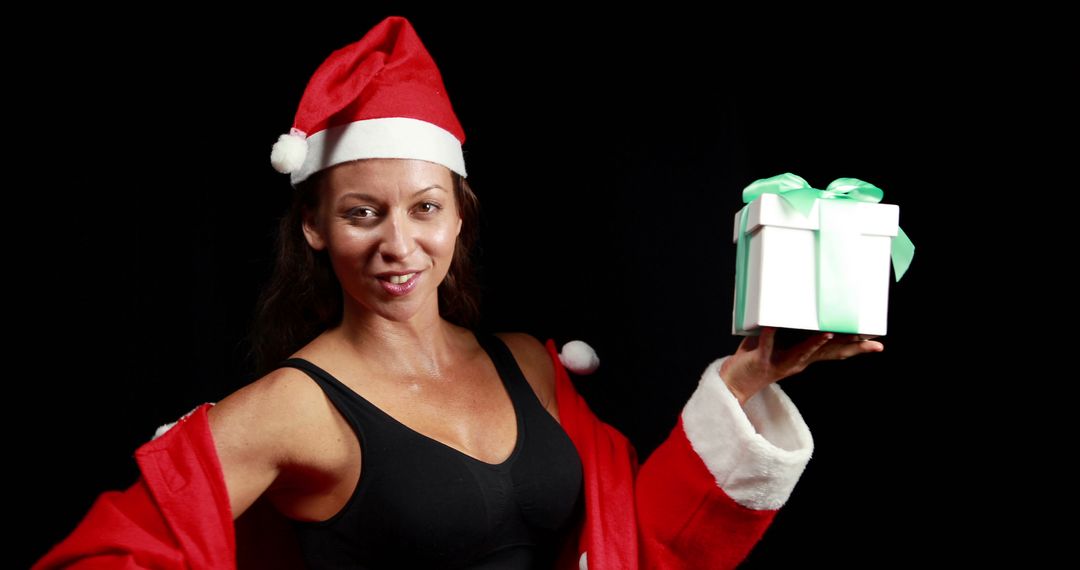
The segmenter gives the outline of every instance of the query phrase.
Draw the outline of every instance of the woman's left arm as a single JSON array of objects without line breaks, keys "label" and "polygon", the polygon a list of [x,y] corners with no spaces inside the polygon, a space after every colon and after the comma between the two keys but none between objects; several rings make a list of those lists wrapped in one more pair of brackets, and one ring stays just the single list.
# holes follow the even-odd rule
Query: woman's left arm
[{"label": "woman's left arm", "polygon": [[815,361],[847,358],[856,354],[883,350],[883,345],[875,341],[853,342],[852,335],[815,334],[791,347],[780,347],[776,341],[776,329],[766,327],[759,336],[744,338],[735,354],[716,360],[707,368],[669,436],[640,467],[635,483],[635,490],[643,567],[686,568],[696,567],[734,568],[748,555],[787,500],[811,456],[814,442],[800,412],[775,382],[799,372]]},{"label": "woman's left arm", "polygon": [[735,354],[710,363],[666,440],[640,466],[633,445],[617,429],[597,418],[571,381],[553,339],[547,339],[546,348],[555,376],[555,394],[560,422],[573,441],[584,463],[586,522],[576,543],[569,543],[559,568],[718,568],[734,568],[748,555],[791,493],[814,449],[810,432],[795,406],[775,381],[798,372],[815,360],[845,358],[855,353],[883,349],[879,342],[864,342],[853,348],[848,337],[822,340],[812,338],[791,349],[775,347],[775,330],[765,329],[761,337],[744,338]]}]

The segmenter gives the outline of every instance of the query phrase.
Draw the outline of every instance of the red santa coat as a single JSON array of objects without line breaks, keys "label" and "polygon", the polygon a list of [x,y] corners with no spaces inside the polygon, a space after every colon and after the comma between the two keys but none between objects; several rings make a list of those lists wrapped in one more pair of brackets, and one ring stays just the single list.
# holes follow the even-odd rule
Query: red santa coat
[{"label": "red santa coat", "polygon": [[[556,369],[556,393],[561,424],[577,448],[583,463],[586,510],[573,538],[567,542],[557,568],[571,570],[733,568],[746,557],[786,501],[809,459],[814,444],[800,413],[779,386],[772,384],[741,407],[718,374],[723,357],[709,365],[667,439],[640,466],[632,444],[616,429],[597,418],[574,387],[560,359],[553,339],[545,343]],[[102,492],[75,530],[34,565],[32,570],[52,568],[160,568],[233,569],[237,567],[236,533],[223,475],[206,412],[213,403],[204,403],[135,451],[141,475],[138,481],[126,490]]]}]

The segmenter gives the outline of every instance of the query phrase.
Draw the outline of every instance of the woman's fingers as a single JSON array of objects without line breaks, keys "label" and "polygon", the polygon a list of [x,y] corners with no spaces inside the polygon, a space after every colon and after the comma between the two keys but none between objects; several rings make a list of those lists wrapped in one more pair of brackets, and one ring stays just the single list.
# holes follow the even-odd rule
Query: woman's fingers
[{"label": "woman's fingers", "polygon": [[809,363],[814,356],[835,337],[834,333],[825,332],[812,335],[802,342],[796,347],[795,352],[797,359],[800,363]]},{"label": "woman's fingers", "polygon": [[760,335],[760,346],[765,354],[771,354],[773,350],[774,346],[775,337],[777,329],[774,327],[762,327],[762,331]]},{"label": "woman's fingers", "polygon": [[759,354],[766,361],[781,367],[786,365],[801,368],[814,361],[843,359],[866,352],[879,352],[884,350],[884,345],[878,341],[860,340],[860,334],[843,334],[828,332],[815,332],[792,347],[777,346],[778,327],[762,326],[759,335],[744,338],[744,342],[751,341],[746,347],[747,351],[760,349]]},{"label": "woman's fingers", "polygon": [[777,347],[776,337],[779,330],[775,327],[762,327],[759,335],[745,336],[736,353],[730,369],[744,371],[749,377],[758,379],[758,386],[779,380],[800,372],[814,362],[825,360],[842,360],[865,352],[880,352],[884,350],[884,344],[870,340],[859,340],[858,335],[841,334],[829,332],[803,331],[810,334],[792,346],[787,346],[782,337]]},{"label": "woman's fingers", "polygon": [[860,354],[868,352],[879,352],[883,351],[884,347],[882,343],[875,341],[841,342],[833,342],[819,350],[819,356],[816,360],[842,360]]}]

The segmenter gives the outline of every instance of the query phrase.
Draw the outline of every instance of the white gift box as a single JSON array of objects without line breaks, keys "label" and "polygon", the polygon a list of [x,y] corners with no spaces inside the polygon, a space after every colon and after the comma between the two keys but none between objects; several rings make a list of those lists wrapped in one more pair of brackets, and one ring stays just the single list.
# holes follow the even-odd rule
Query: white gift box
[{"label": "white gift box", "polygon": [[[732,333],[738,335],[757,335],[761,326],[824,331],[819,324],[819,273],[839,276],[843,286],[827,293],[827,298],[849,306],[857,315],[857,330],[835,330],[830,332],[875,335],[886,335],[887,313],[892,239],[898,232],[899,210],[898,205],[844,200],[816,200],[809,215],[804,216],[778,194],[764,193],[735,214],[733,243],[738,243],[741,224],[740,215],[746,211],[746,256],[744,314],[742,323],[737,322],[738,282],[732,322]],[[819,252],[819,231],[822,218],[821,205],[825,202],[844,202],[838,209],[828,204],[824,213],[829,228],[847,232],[848,237],[832,255]]]}]

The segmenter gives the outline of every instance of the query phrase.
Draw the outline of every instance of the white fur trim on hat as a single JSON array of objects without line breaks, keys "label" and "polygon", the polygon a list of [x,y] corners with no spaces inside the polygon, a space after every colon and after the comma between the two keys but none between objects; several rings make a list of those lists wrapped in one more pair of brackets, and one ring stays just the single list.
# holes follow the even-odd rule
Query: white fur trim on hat
[{"label": "white fur trim on hat", "polygon": [[577,340],[566,342],[559,354],[560,360],[565,367],[571,371],[581,375],[590,374],[596,370],[599,365],[599,359],[594,349],[589,345],[583,341]]},{"label": "white fur trim on hat", "polygon": [[718,373],[727,356],[717,360],[708,366],[682,413],[684,429],[692,446],[714,477],[719,487],[737,503],[754,510],[777,510],[786,502],[812,454],[813,441],[808,427],[790,398],[773,382],[741,406]]},{"label": "white fur trim on hat", "polygon": [[291,173],[291,184],[296,185],[320,170],[348,161],[366,158],[407,158],[424,160],[443,165],[463,176],[467,175],[460,141],[448,131],[432,123],[407,117],[390,117],[358,121],[316,132],[307,138],[307,151],[303,166]]}]

